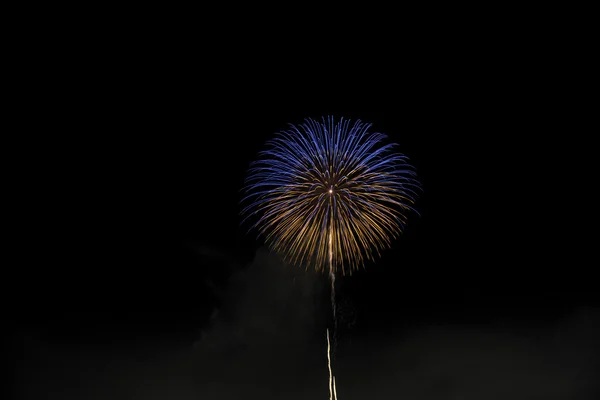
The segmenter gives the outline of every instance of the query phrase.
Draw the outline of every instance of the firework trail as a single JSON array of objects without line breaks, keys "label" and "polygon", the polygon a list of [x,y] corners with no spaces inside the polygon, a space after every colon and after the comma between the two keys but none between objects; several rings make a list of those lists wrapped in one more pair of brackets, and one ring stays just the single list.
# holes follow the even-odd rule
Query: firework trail
[{"label": "firework trail", "polygon": [[[324,271],[328,266],[331,283],[331,297],[334,325],[333,340],[335,349],[337,323],[335,297],[335,273],[350,273],[382,253],[401,232],[406,222],[406,211],[413,211],[419,187],[415,172],[404,155],[394,152],[395,143],[383,144],[385,134],[368,132],[371,125],[358,120],[351,126],[349,120],[342,119],[338,122],[331,116],[319,122],[310,118],[297,126],[291,124],[289,130],[279,132],[276,137],[267,143],[268,149],[261,152],[259,160],[252,163],[245,184],[246,195],[242,201],[249,203],[241,210],[245,220],[258,214],[258,219],[250,229],[256,228],[272,249],[283,254],[287,261]],[[329,332],[327,332],[329,357]]]},{"label": "firework trail", "polygon": [[330,230],[328,244],[329,242],[329,274],[331,285],[331,298],[332,312],[334,327],[334,336],[333,334],[334,342],[334,354],[335,352],[335,348],[337,332],[336,303],[335,298],[336,300],[335,291],[335,274],[333,268],[333,232],[334,231]]},{"label": "firework trail", "polygon": [[330,400],[337,400],[337,392],[335,382],[335,377],[332,372],[331,365],[331,354],[330,347],[329,330],[327,330],[327,337],[328,353],[327,351],[328,359],[329,381]]}]

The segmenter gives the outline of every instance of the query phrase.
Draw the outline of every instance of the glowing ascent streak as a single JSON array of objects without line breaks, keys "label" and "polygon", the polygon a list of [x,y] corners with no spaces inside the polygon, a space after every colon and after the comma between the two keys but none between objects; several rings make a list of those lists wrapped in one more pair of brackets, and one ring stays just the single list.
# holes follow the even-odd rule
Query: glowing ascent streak
[{"label": "glowing ascent streak", "polygon": [[330,360],[330,346],[329,335],[329,331],[327,328],[327,332],[328,354],[328,358],[329,378],[329,382],[330,400],[337,400],[337,394],[335,380],[335,376],[332,375],[331,365]]},{"label": "glowing ascent streak", "polygon": [[[333,270],[333,229],[330,225],[329,238],[329,260],[330,268],[331,290],[331,298],[333,314],[334,326],[334,341],[337,328],[336,312],[335,297],[335,274]],[[331,366],[331,352],[329,335],[329,331],[327,328],[328,359],[329,377],[329,382],[330,400],[337,400],[337,394],[335,382],[335,376],[333,376]]]}]

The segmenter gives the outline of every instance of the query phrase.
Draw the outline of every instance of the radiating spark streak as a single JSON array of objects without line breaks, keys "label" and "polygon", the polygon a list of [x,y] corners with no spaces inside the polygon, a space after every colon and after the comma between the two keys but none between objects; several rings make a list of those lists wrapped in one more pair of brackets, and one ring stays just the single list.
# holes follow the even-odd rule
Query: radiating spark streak
[{"label": "radiating spark streak", "polygon": [[[287,261],[324,271],[329,260],[334,273],[340,271],[344,275],[362,266],[366,260],[374,260],[402,231],[406,223],[406,212],[412,211],[420,186],[414,170],[404,155],[395,152],[396,143],[384,144],[385,134],[368,132],[371,125],[357,121],[352,124],[344,119],[337,121],[330,117],[319,121],[307,119],[301,124],[279,133],[268,144],[268,148],[260,153],[260,159],[252,163],[245,185],[244,205],[242,212],[244,219],[258,217],[250,229],[256,228],[273,250],[283,253]],[[331,241],[322,240],[332,229],[333,235]],[[327,248],[332,247],[332,256]]]}]

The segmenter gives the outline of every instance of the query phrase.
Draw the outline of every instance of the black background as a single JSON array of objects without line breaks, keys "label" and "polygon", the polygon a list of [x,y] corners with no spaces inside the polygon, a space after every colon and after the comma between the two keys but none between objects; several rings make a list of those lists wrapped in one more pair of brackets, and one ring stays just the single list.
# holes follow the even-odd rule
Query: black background
[{"label": "black background", "polygon": [[529,326],[542,326],[581,308],[599,306],[594,278],[587,191],[594,182],[587,178],[588,145],[576,127],[577,116],[564,81],[558,81],[552,52],[545,56],[536,35],[507,44],[502,35],[479,36],[474,32],[431,30],[423,26],[404,30],[403,41],[382,47],[356,41],[353,52],[313,51],[288,42],[289,54],[282,56],[279,45],[259,50],[242,36],[228,43],[204,38],[191,47],[187,42],[152,40],[119,39],[113,48],[98,50],[98,39],[85,40],[77,50],[54,48],[38,57],[44,68],[28,63],[28,85],[13,102],[28,107],[18,131],[19,143],[13,147],[20,160],[12,166],[18,187],[10,193],[18,206],[11,210],[18,221],[10,236],[17,239],[19,256],[7,282],[8,316],[20,330],[52,342],[75,343],[97,340],[141,340],[149,337],[186,338],[191,344],[220,301],[208,281],[226,290],[234,270],[213,260],[198,258],[192,248],[202,245],[233,259],[243,269],[264,243],[240,224],[240,192],[248,166],[274,133],[309,117],[336,116],[372,123],[372,129],[387,134],[416,168],[424,192],[416,204],[419,215],[411,214],[404,234],[378,262],[337,282],[361,314],[355,335],[396,332],[397,325],[473,322],[502,318]]}]

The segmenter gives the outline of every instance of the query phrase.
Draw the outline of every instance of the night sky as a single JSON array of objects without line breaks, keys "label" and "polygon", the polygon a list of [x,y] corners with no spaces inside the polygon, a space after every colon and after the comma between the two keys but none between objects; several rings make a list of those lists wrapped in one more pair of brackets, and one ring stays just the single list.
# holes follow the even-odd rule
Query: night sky
[{"label": "night sky", "polygon": [[556,151],[568,137],[547,135],[562,125],[555,111],[532,99],[543,97],[540,88],[516,83],[512,76],[445,68],[443,75],[417,65],[395,96],[362,89],[378,85],[372,81],[343,93],[296,84],[269,91],[246,76],[217,89],[180,79],[149,84],[151,77],[131,71],[132,80],[95,82],[104,92],[91,103],[74,93],[74,107],[38,117],[57,134],[29,145],[46,157],[27,184],[35,193],[28,201],[34,221],[25,227],[28,237],[14,287],[21,294],[9,319],[14,332],[10,347],[15,360],[15,391],[26,399],[172,399],[322,399],[328,398],[325,329],[332,327],[327,276],[288,265],[265,248],[263,241],[239,222],[241,190],[248,165],[274,133],[302,120],[330,115],[373,123],[371,130],[386,133],[415,167],[424,190],[402,236],[377,262],[338,280],[339,321],[334,367],[340,399],[588,399],[593,394],[599,359],[600,313],[597,291],[584,250],[590,241],[578,226],[582,213],[577,207],[565,207],[570,180]]}]

